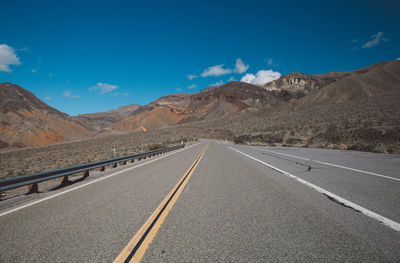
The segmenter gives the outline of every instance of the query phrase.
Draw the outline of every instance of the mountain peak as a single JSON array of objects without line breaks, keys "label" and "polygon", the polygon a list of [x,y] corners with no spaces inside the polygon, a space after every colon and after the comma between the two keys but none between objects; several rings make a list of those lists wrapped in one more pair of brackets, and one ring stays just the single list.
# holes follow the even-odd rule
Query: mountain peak
[{"label": "mountain peak", "polygon": [[23,88],[16,84],[14,84],[7,82],[3,82],[5,83],[0,83],[0,112],[6,113],[11,111],[14,112],[20,112],[21,110],[25,110],[29,112],[36,110],[52,114],[56,114],[64,117],[68,115],[57,110],[51,107],[39,99],[31,92]]}]

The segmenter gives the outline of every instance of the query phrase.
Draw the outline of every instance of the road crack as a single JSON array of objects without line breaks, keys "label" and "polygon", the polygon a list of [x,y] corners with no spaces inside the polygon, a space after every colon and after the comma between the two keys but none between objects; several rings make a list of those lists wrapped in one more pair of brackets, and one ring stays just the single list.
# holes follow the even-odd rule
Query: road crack
[{"label": "road crack", "polygon": [[293,163],[300,166],[306,167],[308,169],[304,172],[308,172],[312,170],[314,168],[310,165],[301,163],[297,161],[295,161],[281,157],[278,155],[268,153],[264,152],[262,152],[262,154],[266,155],[282,160],[292,163]]}]

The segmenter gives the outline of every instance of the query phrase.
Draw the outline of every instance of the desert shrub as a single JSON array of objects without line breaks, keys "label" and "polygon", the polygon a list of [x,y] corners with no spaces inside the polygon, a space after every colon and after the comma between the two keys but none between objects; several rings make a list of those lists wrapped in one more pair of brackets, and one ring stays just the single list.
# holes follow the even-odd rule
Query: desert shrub
[{"label": "desert shrub", "polygon": [[388,153],[393,154],[400,154],[400,145],[389,145],[386,150]]},{"label": "desert shrub", "polygon": [[8,143],[1,140],[0,141],[0,150],[1,148],[5,148],[9,147],[9,144]]},{"label": "desert shrub", "polygon": [[234,137],[234,143],[237,144],[243,144],[244,143],[244,139],[243,136],[238,136]]},{"label": "desert shrub", "polygon": [[286,141],[287,144],[293,145],[298,143],[302,143],[303,141],[302,139],[296,138],[288,138]]},{"label": "desert shrub", "polygon": [[162,144],[152,144],[154,145],[150,145],[148,148],[149,151],[157,150],[162,148],[166,148],[166,145]]},{"label": "desert shrub", "polygon": [[328,142],[335,143],[339,143],[341,141],[340,132],[338,128],[334,125],[330,125],[327,129],[325,133],[323,136]]},{"label": "desert shrub", "polygon": [[279,134],[263,134],[260,136],[261,141],[266,143],[269,144],[278,143],[282,143],[283,141],[283,136]]},{"label": "desert shrub", "polygon": [[353,144],[348,147],[348,150],[361,151],[366,151],[371,152],[375,149],[376,145],[375,144],[367,143],[358,142]]}]

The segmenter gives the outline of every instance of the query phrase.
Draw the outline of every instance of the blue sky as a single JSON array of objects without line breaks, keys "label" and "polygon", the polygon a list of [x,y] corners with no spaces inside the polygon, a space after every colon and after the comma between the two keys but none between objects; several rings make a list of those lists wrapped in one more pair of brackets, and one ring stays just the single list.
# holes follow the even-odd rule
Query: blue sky
[{"label": "blue sky", "polygon": [[[334,71],[345,71],[357,69],[382,61],[394,60],[400,57],[400,1],[221,1],[34,1],[2,0],[1,5],[2,15],[0,33],[0,81],[16,83],[29,90],[50,105],[71,115],[109,110],[120,106],[134,103],[144,105],[164,95],[182,92],[196,92],[213,84],[225,83],[232,79],[255,83],[270,80],[291,72],[318,74]],[[190,80],[189,74],[196,76]]]}]

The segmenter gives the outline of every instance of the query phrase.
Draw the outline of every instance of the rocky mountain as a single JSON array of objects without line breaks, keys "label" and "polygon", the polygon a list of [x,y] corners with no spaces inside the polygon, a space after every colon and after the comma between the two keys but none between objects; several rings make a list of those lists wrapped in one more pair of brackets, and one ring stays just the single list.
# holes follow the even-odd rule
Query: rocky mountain
[{"label": "rocky mountain", "polygon": [[13,147],[19,148],[29,146],[39,146],[57,143],[62,141],[86,138],[90,135],[90,131],[65,114],[51,107],[39,99],[30,92],[17,85],[5,82],[7,83],[0,83],[0,148]]},{"label": "rocky mountain", "polygon": [[211,87],[194,94],[183,93],[165,96],[141,108],[130,116],[111,125],[111,129],[122,131],[145,131],[168,127],[174,125],[205,120],[212,120],[230,116],[248,113],[256,114],[266,111],[285,111],[299,109],[324,104],[330,104],[372,96],[393,89],[398,89],[400,72],[399,61],[392,61],[379,63],[363,69],[347,72],[330,73],[318,75],[312,75],[301,73],[290,73],[272,82],[262,85],[253,85],[234,81],[218,87]]},{"label": "rocky mountain", "polygon": [[185,93],[165,96],[143,107],[135,112],[129,117],[122,120],[112,125],[112,129],[118,130],[141,131],[153,130],[179,124],[199,121],[207,119],[215,119],[246,112],[254,112],[266,106],[271,107],[281,102],[281,100],[269,91],[257,86],[234,81],[220,87],[211,89],[207,89],[195,94],[189,94]]},{"label": "rocky mountain", "polygon": [[297,92],[305,94],[319,89],[323,84],[323,80],[315,76],[303,73],[290,73],[274,81],[261,85],[260,86],[270,91],[283,91],[283,90],[292,92],[296,93]]},{"label": "rocky mountain", "polygon": [[397,92],[400,90],[400,61],[394,60],[395,61],[381,62],[362,69],[348,72],[335,72],[318,75],[314,75],[322,84],[318,91],[318,92],[313,93],[299,101],[296,105],[297,108],[309,105],[317,105],[343,102],[353,100],[358,100],[379,95],[384,93]]},{"label": "rocky mountain", "polygon": [[102,134],[108,134],[111,130],[111,126],[115,123],[122,120],[127,117],[128,117],[142,106],[135,104],[130,104],[132,105],[123,106],[106,112],[102,112],[85,114],[80,114],[73,118],[79,123],[93,132],[97,135]]},{"label": "rocky mountain", "polygon": [[380,93],[398,90],[400,79],[400,72],[399,61],[395,60],[391,61],[378,63],[362,69],[348,72],[334,72],[317,75],[312,75],[301,73],[290,73],[274,81],[260,86],[277,94],[288,93],[297,98],[306,97],[294,104],[303,106],[330,103],[336,103],[351,100],[355,100],[366,97],[370,97]]},{"label": "rocky mountain", "polygon": [[[287,101],[269,109],[250,114],[238,115],[227,118],[197,124],[196,128],[212,127],[216,129],[229,131],[237,142],[245,142],[275,145],[291,145],[313,147],[328,147],[345,149],[375,151],[385,151],[391,153],[400,153],[400,61],[395,60],[376,64],[362,69],[348,72],[336,72],[317,75],[295,75],[296,81],[291,81],[293,74],[289,77],[283,76],[285,85],[282,89],[270,90],[275,94],[288,96]],[[313,84],[314,89],[307,90],[305,86]],[[302,97],[293,96],[301,91]]]}]

